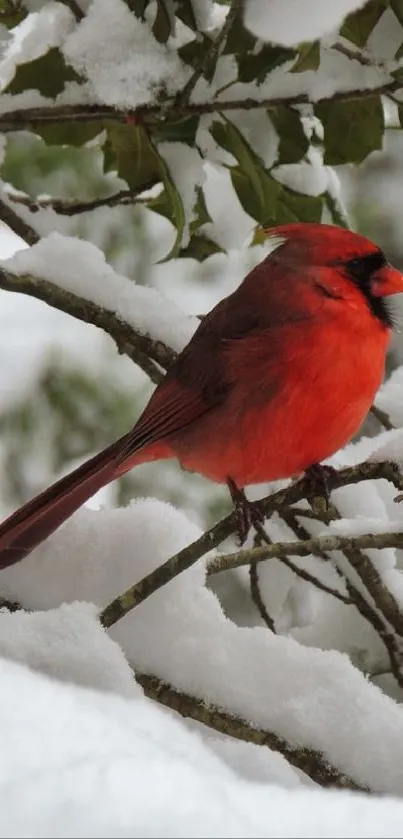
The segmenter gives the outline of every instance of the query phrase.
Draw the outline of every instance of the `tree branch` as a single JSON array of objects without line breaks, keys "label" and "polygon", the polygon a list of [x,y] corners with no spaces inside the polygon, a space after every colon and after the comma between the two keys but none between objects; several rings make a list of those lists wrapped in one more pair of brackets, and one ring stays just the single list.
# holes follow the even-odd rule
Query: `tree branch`
[{"label": "tree branch", "polygon": [[395,428],[395,427],[391,421],[389,415],[374,404],[371,408],[370,411],[373,415],[386,430],[391,430]]},{"label": "tree branch", "polygon": [[403,531],[394,533],[388,532],[380,534],[367,534],[351,537],[334,535],[322,536],[301,541],[277,542],[258,547],[239,550],[235,553],[221,554],[210,561],[207,566],[207,573],[211,575],[243,566],[252,562],[257,563],[274,558],[281,559],[288,556],[303,556],[338,550],[343,551],[350,548],[361,549],[403,548]]},{"label": "tree branch", "polygon": [[17,276],[0,267],[0,286],[3,290],[21,293],[34,297],[78,319],[102,329],[112,337],[116,344],[120,353],[125,353],[147,373],[156,384],[164,377],[157,365],[167,369],[176,355],[161,342],[153,340],[150,336],[142,334],[127,323],[121,320],[115,313],[43,279],[28,275]]},{"label": "tree branch", "polygon": [[[92,211],[102,207],[127,206],[145,202],[149,200],[127,189],[125,189],[106,197],[81,202],[74,199],[66,199],[44,198],[32,199],[27,195],[11,194],[9,197],[12,202],[26,206],[33,214],[45,208],[50,208],[60,215],[72,216]],[[142,188],[141,192],[144,192],[156,183],[154,180],[150,185]]]},{"label": "tree branch", "polygon": [[39,241],[40,237],[33,227],[26,223],[8,203],[2,198],[0,198],[0,220],[4,222],[14,233],[24,240],[27,244],[31,246],[35,244]]},{"label": "tree branch", "polygon": [[261,617],[271,632],[276,633],[275,624],[273,619],[269,614],[261,594],[259,582],[257,563],[255,562],[251,562],[249,572],[251,597]]},{"label": "tree branch", "polygon": [[97,105],[61,105],[27,108],[6,112],[0,115],[0,132],[35,129],[36,126],[61,122],[83,122],[111,120],[125,123],[129,117],[135,117],[147,121],[147,117],[156,117],[178,119],[191,115],[198,115],[235,110],[269,109],[283,105],[288,107],[304,104],[317,104],[330,101],[353,101],[376,95],[387,95],[402,91],[402,83],[394,78],[375,87],[337,91],[331,95],[314,99],[307,93],[303,93],[285,96],[254,98],[250,97],[226,100],[217,99],[203,102],[190,102],[182,106],[178,105],[176,97],[170,97],[157,104],[151,103],[132,110],[118,110],[111,106]]},{"label": "tree branch", "polygon": [[[112,601],[101,613],[100,620],[105,627],[109,627],[171,580],[190,567],[203,556],[216,547],[235,531],[237,523],[235,513],[231,513],[206,532],[197,540],[184,548]],[[329,480],[329,489],[333,489],[337,482],[338,487],[366,480],[386,479],[398,489],[403,489],[403,477],[396,463],[366,461],[360,464],[343,469]],[[266,516],[274,511],[295,503],[306,497],[309,490],[309,484],[304,478],[254,503],[258,509]],[[298,543],[292,542],[293,547]]]},{"label": "tree branch", "polygon": [[199,62],[190,78],[183,89],[177,100],[177,106],[184,107],[188,105],[191,95],[197,83],[210,65],[217,62],[218,59],[237,14],[241,8],[242,4],[242,0],[231,0],[223,26],[216,37],[212,42],[209,48],[203,53]]},{"label": "tree branch", "polygon": [[344,774],[330,764],[325,756],[319,752],[305,747],[292,745],[282,738],[272,732],[252,727],[248,722],[206,702],[186,693],[178,691],[155,677],[135,672],[136,680],[142,687],[148,697],[170,708],[186,718],[191,718],[223,734],[248,742],[267,747],[284,755],[289,763],[305,773],[320,786],[366,791],[366,788]]}]

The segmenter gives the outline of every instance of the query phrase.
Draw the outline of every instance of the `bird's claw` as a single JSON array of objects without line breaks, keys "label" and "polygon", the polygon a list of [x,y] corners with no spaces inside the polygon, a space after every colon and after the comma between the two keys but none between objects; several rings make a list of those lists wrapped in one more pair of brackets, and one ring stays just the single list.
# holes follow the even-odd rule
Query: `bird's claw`
[{"label": "bird's claw", "polygon": [[320,464],[314,464],[305,471],[305,479],[307,483],[307,497],[313,508],[317,507],[319,501],[319,506],[325,509],[320,511],[328,512],[330,505],[330,499],[331,485],[337,484],[337,470],[332,466]]},{"label": "bird's claw", "polygon": [[239,488],[231,478],[228,478],[227,482],[234,506],[237,524],[236,530],[238,538],[238,544],[240,548],[245,542],[251,528],[253,527],[259,530],[264,522],[265,516],[255,504],[248,500],[243,490]]}]

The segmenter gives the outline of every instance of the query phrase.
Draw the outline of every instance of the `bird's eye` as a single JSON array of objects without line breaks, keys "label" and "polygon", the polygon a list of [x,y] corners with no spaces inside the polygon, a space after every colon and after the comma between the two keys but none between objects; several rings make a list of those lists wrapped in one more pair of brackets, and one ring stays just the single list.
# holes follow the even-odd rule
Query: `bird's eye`
[{"label": "bird's eye", "polygon": [[356,274],[362,274],[368,272],[368,268],[367,264],[365,260],[361,258],[355,258],[349,261],[348,266],[351,271]]},{"label": "bird's eye", "polygon": [[369,280],[372,275],[386,264],[386,259],[384,255],[381,251],[376,251],[372,253],[350,259],[346,264],[347,270],[351,277],[359,282]]}]

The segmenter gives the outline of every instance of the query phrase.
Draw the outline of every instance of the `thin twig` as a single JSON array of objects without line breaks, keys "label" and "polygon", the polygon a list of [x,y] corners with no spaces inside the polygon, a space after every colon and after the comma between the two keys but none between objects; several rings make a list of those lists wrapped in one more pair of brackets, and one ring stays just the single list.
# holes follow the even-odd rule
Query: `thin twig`
[{"label": "thin twig", "polygon": [[375,405],[372,405],[370,411],[373,415],[386,430],[392,430],[396,428],[391,421],[389,415],[384,411]]},{"label": "thin twig", "polygon": [[[343,594],[336,589],[322,582],[314,575],[294,563],[287,557],[280,560],[289,567],[294,573],[321,590],[348,605],[352,602],[349,596]],[[283,510],[278,510],[278,515],[295,534],[300,541],[306,541],[311,538],[311,534],[298,520],[295,509],[290,508]],[[329,557],[324,551],[318,551],[315,555],[320,559],[324,561],[328,561]],[[342,578],[341,572],[335,567],[335,572]],[[309,556],[311,552],[307,550],[305,554]]]},{"label": "thin twig", "polygon": [[234,22],[235,18],[241,7],[241,0],[231,0],[223,26],[216,37],[211,43],[208,49],[204,51],[193,73],[180,94],[177,100],[177,105],[181,108],[186,107],[189,102],[192,93],[198,81],[203,75],[208,67],[215,63],[215,65],[224,46],[229,32]]},{"label": "thin twig", "polygon": [[175,711],[185,718],[189,717],[219,732],[237,739],[267,747],[282,754],[290,764],[302,771],[322,787],[333,787],[341,789],[365,790],[367,789],[331,765],[326,757],[318,751],[301,746],[292,745],[273,732],[252,727],[250,723],[221,709],[191,695],[177,690],[154,676],[136,672],[136,680],[143,688],[146,695]]},{"label": "thin twig", "polygon": [[207,570],[210,575],[247,565],[251,562],[257,563],[274,558],[282,559],[289,554],[295,556],[303,556],[338,550],[343,551],[350,548],[366,549],[403,548],[403,532],[387,532],[379,534],[365,534],[353,537],[333,535],[322,536],[301,541],[275,542],[259,547],[240,550],[234,553],[218,555],[208,563]]},{"label": "thin twig", "polygon": [[[9,197],[12,202],[26,206],[31,212],[35,213],[44,208],[52,208],[57,214],[69,216],[90,212],[102,207],[108,207],[134,205],[136,203],[145,203],[148,199],[134,193],[130,190],[125,189],[106,197],[81,202],[74,199],[65,199],[45,198],[31,199],[28,195],[12,194]],[[144,192],[150,188],[148,185],[142,188],[141,192]],[[154,180],[151,185],[154,186],[156,182]]]},{"label": "thin twig", "polygon": [[37,232],[18,215],[12,207],[1,198],[0,199],[0,220],[4,222],[8,227],[29,245],[34,245],[39,241],[40,237]]},{"label": "thin twig", "polygon": [[[184,548],[109,603],[102,612],[100,618],[103,625],[109,627],[171,580],[190,567],[203,556],[215,548],[236,530],[237,522],[234,511],[215,525],[194,542]],[[389,481],[399,490],[403,490],[403,477],[397,465],[389,462],[376,462],[366,461],[360,464],[340,470],[336,475],[329,479],[329,489],[333,489],[332,480],[339,487],[365,480],[385,479]],[[266,516],[284,506],[289,506],[305,498],[309,488],[304,478],[254,503],[256,507]],[[316,545],[315,550],[322,549],[323,545]],[[291,549],[298,543],[292,541]],[[212,559],[208,567],[216,561]]]},{"label": "thin twig", "polygon": [[274,620],[269,614],[261,594],[259,582],[257,563],[251,561],[249,572],[251,597],[263,620],[272,633],[276,633]]}]

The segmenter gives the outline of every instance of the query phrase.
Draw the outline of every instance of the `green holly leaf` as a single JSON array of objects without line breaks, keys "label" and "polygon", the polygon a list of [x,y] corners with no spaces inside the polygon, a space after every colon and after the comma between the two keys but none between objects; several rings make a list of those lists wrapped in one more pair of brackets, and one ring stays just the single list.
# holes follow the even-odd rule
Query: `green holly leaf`
[{"label": "green holly leaf", "polygon": [[104,124],[100,121],[78,122],[64,122],[39,125],[35,126],[35,134],[40,135],[47,145],[51,146],[55,146],[59,145],[80,147],[96,137],[104,130]]},{"label": "green holly leaf", "polygon": [[168,141],[173,141],[182,142],[192,147],[195,146],[196,135],[200,119],[200,115],[192,115],[176,121],[167,121],[163,123],[158,123],[153,127],[152,132],[153,138],[156,143]]},{"label": "green holly leaf", "polygon": [[195,217],[189,226],[191,233],[194,233],[198,228],[204,224],[213,222],[207,208],[203,191],[201,186],[197,185],[195,189],[196,195],[196,199],[194,207]]},{"label": "green holly leaf", "polygon": [[12,29],[24,20],[28,13],[27,9],[22,4],[21,0],[0,0],[0,23],[8,29]]},{"label": "green holly leaf", "polygon": [[[388,4],[386,0],[369,0],[362,8],[346,17],[340,31],[340,35],[361,48],[365,47],[368,39],[372,31],[378,22]],[[393,9],[393,0],[391,3]]]},{"label": "green holly leaf", "polygon": [[383,106],[380,97],[376,95],[364,96],[359,100],[322,102],[315,106],[315,114],[321,120],[324,130],[324,163],[331,165],[335,165],[347,163],[360,163],[373,151],[381,149],[385,130]]},{"label": "green holly leaf", "polygon": [[159,182],[161,173],[156,161],[154,149],[144,128],[140,125],[109,123],[107,129],[107,139],[104,146],[105,170],[116,169],[119,176],[126,181],[130,189],[134,192],[139,192],[149,186],[150,182]]},{"label": "green holly leaf", "polygon": [[238,78],[240,82],[246,83],[254,81],[259,85],[263,83],[269,73],[274,69],[295,57],[295,50],[273,45],[264,45],[258,53],[254,54],[250,52],[244,53],[240,53],[238,57]]},{"label": "green holly leaf", "polygon": [[277,163],[284,164],[299,162],[303,158],[307,151],[309,146],[309,141],[303,129],[300,114],[292,108],[285,106],[278,106],[269,110],[268,114],[274,125],[279,136],[279,142]]},{"label": "green holly leaf", "polygon": [[149,188],[153,184],[162,182],[164,187],[160,195],[150,200],[146,205],[151,209],[167,217],[176,228],[177,234],[173,247],[166,259],[172,258],[179,253],[185,222],[185,215],[181,197],[172,178],[166,163],[151,140],[143,126],[130,124],[109,124],[107,130],[107,138],[104,148],[104,170],[116,169],[119,176],[125,180],[132,191],[137,194]]},{"label": "green holly leaf", "polygon": [[403,26],[403,0],[390,0],[389,4],[397,19],[402,26]]},{"label": "green holly leaf", "polygon": [[175,26],[175,22],[174,7],[171,0],[156,0],[157,6],[157,13],[152,28],[153,33],[157,41],[161,43],[166,43],[166,42],[173,31]]},{"label": "green holly leaf", "polygon": [[321,222],[323,206],[323,196],[311,196],[296,192],[287,187],[282,186],[278,200],[278,207],[276,219],[276,224],[296,222]]},{"label": "green holly leaf", "polygon": [[252,50],[256,43],[256,39],[250,31],[243,26],[243,16],[241,10],[235,15],[228,33],[223,50],[223,54],[238,54],[243,55]]},{"label": "green holly leaf", "polygon": [[63,56],[58,48],[51,48],[47,53],[32,61],[17,66],[14,76],[4,92],[12,94],[17,94],[29,89],[38,89],[41,94],[47,97],[55,98],[64,89],[66,82],[71,81],[83,82],[82,80],[73,69],[66,64]]},{"label": "green holly leaf", "polygon": [[182,21],[189,28],[194,31],[198,31],[197,21],[193,5],[192,0],[176,0],[175,13]]},{"label": "green holly leaf", "polygon": [[184,63],[189,65],[194,68],[200,64],[211,46],[213,40],[207,35],[204,34],[200,39],[195,39],[186,44],[178,49],[178,54],[180,58]]},{"label": "green holly leaf", "polygon": [[275,205],[280,185],[276,182],[265,168],[263,162],[247,142],[237,127],[226,118],[224,123],[216,121],[211,125],[210,130],[217,143],[233,155],[238,162],[238,166],[230,168],[231,176],[234,187],[240,201],[246,212],[264,226],[275,213]]},{"label": "green holly leaf", "polygon": [[222,248],[203,234],[196,234],[191,237],[188,246],[180,250],[179,256],[185,258],[193,258],[200,262],[202,262],[213,254],[224,252]]},{"label": "green holly leaf", "polygon": [[307,42],[300,45],[298,49],[298,56],[296,62],[290,70],[291,73],[299,73],[311,70],[317,70],[320,64],[320,45],[319,41],[315,41],[311,42]]}]

